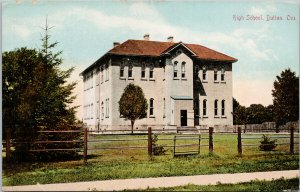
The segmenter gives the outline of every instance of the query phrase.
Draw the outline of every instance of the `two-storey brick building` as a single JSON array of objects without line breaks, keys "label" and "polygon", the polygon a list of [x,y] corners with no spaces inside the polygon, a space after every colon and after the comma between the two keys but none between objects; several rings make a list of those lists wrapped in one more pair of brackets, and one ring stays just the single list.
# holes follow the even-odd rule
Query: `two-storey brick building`
[{"label": "two-storey brick building", "polygon": [[83,121],[94,130],[111,129],[130,128],[130,121],[126,120],[120,116],[118,102],[126,86],[130,83],[134,83],[142,88],[148,101],[148,107],[147,118],[136,121],[135,128],[141,129],[150,126],[163,128],[167,129],[171,127],[189,126],[198,127],[218,126],[232,127],[233,122],[232,111],[232,64],[238,60],[236,59],[200,45],[192,44],[188,44],[181,42],[173,43],[173,38],[169,37],[167,42],[149,41],[149,35],[145,35],[143,40],[128,40],[121,44],[114,42],[114,47],[81,73],[84,83],[84,97],[83,104],[84,112]]}]

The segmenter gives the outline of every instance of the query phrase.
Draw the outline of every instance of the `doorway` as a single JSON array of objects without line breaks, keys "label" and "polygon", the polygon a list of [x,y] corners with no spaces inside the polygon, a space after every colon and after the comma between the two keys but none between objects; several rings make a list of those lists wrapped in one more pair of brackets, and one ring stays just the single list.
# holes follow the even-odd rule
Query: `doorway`
[{"label": "doorway", "polygon": [[180,110],[181,124],[181,126],[187,126],[187,110]]}]

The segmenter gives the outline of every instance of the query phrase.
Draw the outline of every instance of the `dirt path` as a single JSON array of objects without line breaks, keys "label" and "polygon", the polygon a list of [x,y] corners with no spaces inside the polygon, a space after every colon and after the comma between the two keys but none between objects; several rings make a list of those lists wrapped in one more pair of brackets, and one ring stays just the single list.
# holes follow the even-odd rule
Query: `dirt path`
[{"label": "dirt path", "polygon": [[12,186],[2,187],[2,191],[93,191],[100,190],[107,191],[117,190],[132,189],[145,189],[149,187],[151,188],[166,187],[171,187],[190,184],[201,185],[214,185],[218,183],[224,184],[229,183],[236,184],[234,183],[247,182],[257,179],[262,180],[266,180],[279,179],[283,177],[287,179],[292,178],[299,177],[299,170],[290,170],[286,171],[259,172],[246,173],[224,174],[203,175],[189,176],[163,177],[157,178],[147,178],[127,179],[111,180],[95,181],[83,182],[69,183],[47,184],[42,185],[38,184],[37,185],[17,186]]}]

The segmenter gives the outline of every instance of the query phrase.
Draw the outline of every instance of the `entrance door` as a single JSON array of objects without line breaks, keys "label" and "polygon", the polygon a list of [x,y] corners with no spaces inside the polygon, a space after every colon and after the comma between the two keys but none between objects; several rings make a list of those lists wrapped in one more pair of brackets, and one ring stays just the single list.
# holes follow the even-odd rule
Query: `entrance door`
[{"label": "entrance door", "polygon": [[187,126],[187,110],[180,110],[181,124],[181,126]]}]

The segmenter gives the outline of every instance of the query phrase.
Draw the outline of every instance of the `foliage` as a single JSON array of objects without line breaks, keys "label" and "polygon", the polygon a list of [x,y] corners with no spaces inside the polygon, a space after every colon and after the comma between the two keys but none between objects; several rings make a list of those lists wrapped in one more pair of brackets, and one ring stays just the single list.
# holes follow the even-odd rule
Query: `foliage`
[{"label": "foliage", "polygon": [[136,120],[139,119],[145,118],[147,115],[148,104],[143,92],[142,88],[131,83],[127,85],[118,103],[119,103],[119,109],[120,115],[127,119],[131,121],[132,135],[133,133],[133,127]]},{"label": "foliage", "polygon": [[52,49],[56,47],[57,43],[49,43],[49,36],[48,32],[49,28],[46,23],[45,33],[42,39],[42,46],[41,50],[28,49],[26,47],[3,53],[3,74],[2,78],[3,96],[3,125],[4,131],[11,128],[12,134],[12,138],[16,141],[27,142],[20,144],[16,144],[15,149],[15,157],[19,160],[29,160],[38,159],[42,160],[49,159],[56,159],[62,157],[72,157],[78,153],[72,152],[39,152],[29,153],[28,150],[37,150],[47,148],[67,148],[78,147],[81,145],[74,143],[59,144],[55,143],[49,144],[33,144],[33,141],[62,140],[77,140],[81,136],[73,133],[59,134],[48,134],[37,132],[48,130],[70,130],[79,129],[75,125],[75,111],[76,107],[68,107],[76,97],[71,95],[74,88],[75,88],[76,82],[69,84],[66,83],[66,79],[69,78],[74,68],[64,71],[58,68],[62,63],[61,52],[53,53]]},{"label": "foliage", "polygon": [[167,150],[164,149],[164,146],[166,145],[159,145],[157,144],[158,138],[159,137],[155,134],[153,135],[152,144],[152,152],[154,156],[165,155]]},{"label": "foliage", "polygon": [[285,69],[287,70],[282,71],[280,75],[275,77],[277,78],[274,83],[274,88],[272,91],[274,110],[274,114],[277,127],[284,124],[288,122],[295,121],[299,120],[299,77],[293,72],[289,69]]},{"label": "foliage", "polygon": [[273,105],[270,105],[266,107],[260,104],[251,104],[249,107],[241,106],[237,100],[233,98],[233,122],[235,125],[248,124],[260,124],[266,122],[271,122],[274,120],[273,117]]},{"label": "foliage", "polygon": [[276,142],[277,142],[276,138],[275,140],[271,140],[270,137],[267,136],[263,134],[262,139],[260,142],[261,144],[259,145],[259,149],[262,151],[270,151],[274,150],[277,146]]},{"label": "foliage", "polygon": [[246,124],[247,122],[247,120],[246,107],[240,105],[238,101],[234,98],[233,99],[233,124],[236,125]]},{"label": "foliage", "polygon": [[247,117],[247,122],[250,124],[260,124],[265,122],[269,122],[272,121],[272,115],[270,110],[272,107],[273,106],[264,107],[263,105],[259,104],[252,104],[246,109]]}]

